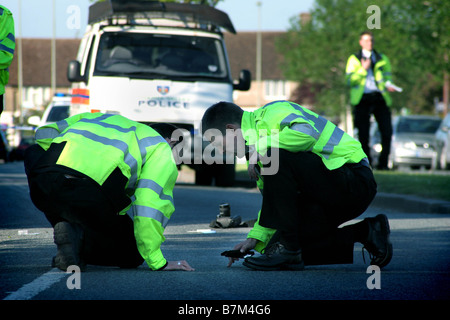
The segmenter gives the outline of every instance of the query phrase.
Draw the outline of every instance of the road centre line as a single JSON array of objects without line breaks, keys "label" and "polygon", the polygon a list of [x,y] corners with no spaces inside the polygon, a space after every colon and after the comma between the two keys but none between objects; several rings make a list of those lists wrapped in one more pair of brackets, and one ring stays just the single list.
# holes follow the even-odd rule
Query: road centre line
[{"label": "road centre line", "polygon": [[41,292],[47,289],[54,284],[59,281],[64,277],[68,275],[68,273],[62,271],[56,268],[54,268],[42,275],[31,282],[21,287],[21,288],[5,297],[3,300],[30,300]]}]

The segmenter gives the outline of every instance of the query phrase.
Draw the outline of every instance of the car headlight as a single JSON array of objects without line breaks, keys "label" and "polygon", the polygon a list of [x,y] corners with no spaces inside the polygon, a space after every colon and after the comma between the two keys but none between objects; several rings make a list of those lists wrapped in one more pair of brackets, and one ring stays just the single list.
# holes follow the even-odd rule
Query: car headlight
[{"label": "car headlight", "polygon": [[415,150],[417,148],[416,144],[412,141],[407,142],[403,143],[403,148],[408,149]]},{"label": "car headlight", "polygon": [[382,150],[382,145],[378,143],[374,145],[373,148],[375,152],[380,153]]}]

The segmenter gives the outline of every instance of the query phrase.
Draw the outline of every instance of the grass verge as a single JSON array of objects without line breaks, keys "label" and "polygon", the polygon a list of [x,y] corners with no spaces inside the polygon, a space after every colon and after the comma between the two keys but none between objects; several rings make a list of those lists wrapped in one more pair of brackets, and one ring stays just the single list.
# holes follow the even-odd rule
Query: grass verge
[{"label": "grass verge", "polygon": [[378,192],[414,195],[422,197],[450,201],[450,175],[445,175],[429,173],[402,172],[398,171],[375,171],[374,174],[378,187]]},{"label": "grass verge", "polygon": [[[450,201],[450,175],[436,174],[425,172],[380,171],[374,171],[374,175],[378,186],[378,192],[412,195],[428,198]],[[238,164],[236,167],[236,179],[243,180],[248,179],[247,168],[246,164]]]}]

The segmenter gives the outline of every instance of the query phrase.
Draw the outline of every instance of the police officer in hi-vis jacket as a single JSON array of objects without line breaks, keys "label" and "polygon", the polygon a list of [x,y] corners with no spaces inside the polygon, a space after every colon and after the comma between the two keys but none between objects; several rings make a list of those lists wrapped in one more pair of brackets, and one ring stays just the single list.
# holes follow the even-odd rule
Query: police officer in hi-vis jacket
[{"label": "police officer in hi-vis jacket", "polygon": [[349,57],[347,62],[346,71],[346,75],[347,83],[350,88],[350,102],[353,108],[354,120],[354,124],[358,131],[358,137],[364,151],[371,161],[369,141],[370,135],[370,118],[373,113],[378,125],[381,137],[381,141],[382,149],[379,156],[377,168],[383,170],[388,169],[388,159],[391,147],[392,129],[390,106],[393,102],[388,92],[395,92],[392,82],[391,65],[387,56],[373,49],[373,33],[366,31],[361,33],[359,43],[362,49]]},{"label": "police officer in hi-vis jacket", "polygon": [[170,139],[173,129],[160,124],[153,128],[118,115],[95,113],[85,113],[70,117],[64,120],[38,128],[36,135],[37,144],[27,149],[25,157],[25,167],[28,179],[31,199],[38,209],[43,211],[54,230],[54,239],[58,249],[52,265],[64,270],[71,265],[78,265],[81,269],[87,264],[116,266],[124,268],[134,268],[142,264],[144,260],[152,270],[193,270],[185,260],[169,261],[165,259],[160,247],[161,243],[165,240],[163,232],[174,210],[173,190],[178,174],[171,148],[176,143]]},{"label": "police officer in hi-vis jacket", "polygon": [[[205,113],[202,120],[202,133],[220,151],[233,153],[239,157],[247,156],[249,176],[255,179],[263,197],[262,204],[257,221],[245,240],[233,248],[245,253],[254,248],[263,255],[245,258],[244,265],[255,270],[302,270],[305,265],[348,263],[353,263],[353,247],[355,242],[361,242],[371,255],[371,264],[382,267],[389,263],[392,256],[392,245],[389,239],[390,230],[387,217],[381,214],[344,227],[338,227],[343,223],[360,216],[367,208],[376,194],[376,184],[367,157],[358,141],[321,116],[295,103],[287,101],[274,101],[252,112],[245,111],[233,103],[221,102],[210,107]],[[230,258],[229,267],[237,258]],[[218,137],[217,131],[222,133],[222,138]]]}]

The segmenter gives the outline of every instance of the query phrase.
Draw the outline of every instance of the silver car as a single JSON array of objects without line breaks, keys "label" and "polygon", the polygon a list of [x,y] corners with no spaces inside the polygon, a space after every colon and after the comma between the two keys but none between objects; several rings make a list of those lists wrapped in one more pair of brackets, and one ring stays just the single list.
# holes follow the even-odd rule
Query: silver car
[{"label": "silver car", "polygon": [[[393,132],[391,150],[389,157],[389,167],[394,170],[400,166],[408,166],[412,168],[419,168],[424,165],[427,168],[435,168],[437,163],[437,142],[435,134],[441,123],[442,119],[436,116],[411,115],[409,116],[399,116],[394,118],[393,123]],[[379,134],[376,124],[372,130],[371,145],[372,158],[376,161],[381,150]]]},{"label": "silver car", "polygon": [[401,165],[408,165],[413,168],[423,166],[430,168],[435,166],[437,155],[437,146],[435,134],[440,125],[442,119],[436,116],[399,116],[394,120],[392,145],[390,159],[391,166],[395,168]]},{"label": "silver car", "polygon": [[437,154],[438,164],[441,169],[450,169],[450,114],[447,115],[443,120],[439,128],[436,133],[437,147]]}]

